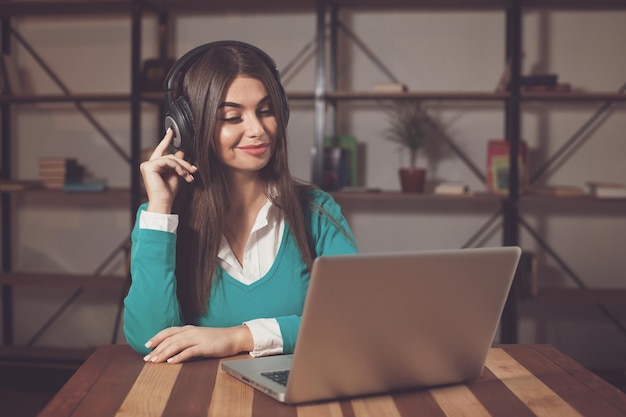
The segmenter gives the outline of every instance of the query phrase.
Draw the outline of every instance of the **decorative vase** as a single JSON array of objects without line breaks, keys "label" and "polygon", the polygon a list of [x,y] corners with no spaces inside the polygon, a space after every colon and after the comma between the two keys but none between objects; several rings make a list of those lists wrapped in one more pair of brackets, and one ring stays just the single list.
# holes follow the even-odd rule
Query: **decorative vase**
[{"label": "decorative vase", "polygon": [[399,168],[399,176],[401,185],[401,189],[403,193],[421,193],[423,192],[426,174],[426,170],[421,168]]}]

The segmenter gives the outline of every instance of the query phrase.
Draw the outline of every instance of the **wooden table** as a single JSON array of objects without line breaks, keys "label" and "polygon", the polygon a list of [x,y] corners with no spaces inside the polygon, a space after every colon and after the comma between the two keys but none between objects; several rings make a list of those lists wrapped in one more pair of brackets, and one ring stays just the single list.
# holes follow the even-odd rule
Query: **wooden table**
[{"label": "wooden table", "polygon": [[38,417],[98,417],[171,416],[175,417],[200,416],[228,416],[315,417],[319,416],[346,417],[384,416],[388,417],[501,416],[511,417],[542,416],[579,416],[602,417],[626,416],[626,395],[590,372],[574,361],[549,345],[498,345],[491,349],[485,370],[480,379],[465,384],[427,390],[414,390],[407,392],[302,406],[283,405],[227,375],[220,368],[220,360],[199,360],[180,365],[158,364],[145,364],[140,356],[125,345],[106,345],[97,349],[42,411]]}]

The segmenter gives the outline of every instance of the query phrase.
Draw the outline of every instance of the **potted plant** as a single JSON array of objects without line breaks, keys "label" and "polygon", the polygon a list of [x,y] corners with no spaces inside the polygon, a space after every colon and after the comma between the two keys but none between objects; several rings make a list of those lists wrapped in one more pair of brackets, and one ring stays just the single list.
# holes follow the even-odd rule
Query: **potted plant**
[{"label": "potted plant", "polygon": [[404,192],[414,192],[419,193],[423,191],[426,174],[426,170],[422,168],[417,168],[417,160],[419,153],[424,147],[427,141],[431,140],[436,136],[437,130],[437,125],[419,100],[397,100],[393,104],[389,112],[389,117],[390,125],[386,131],[385,138],[398,144],[409,152],[409,166],[399,168],[399,174],[402,190]]}]

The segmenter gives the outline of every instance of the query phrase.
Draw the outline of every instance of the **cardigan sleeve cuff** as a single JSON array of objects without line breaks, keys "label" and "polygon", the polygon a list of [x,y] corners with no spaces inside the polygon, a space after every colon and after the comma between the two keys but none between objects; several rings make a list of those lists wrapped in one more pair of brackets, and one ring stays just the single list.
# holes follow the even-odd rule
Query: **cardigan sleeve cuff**
[{"label": "cardigan sleeve cuff", "polygon": [[139,227],[143,229],[148,229],[176,233],[179,220],[178,215],[174,214],[165,214],[150,212],[141,209],[139,220]]}]

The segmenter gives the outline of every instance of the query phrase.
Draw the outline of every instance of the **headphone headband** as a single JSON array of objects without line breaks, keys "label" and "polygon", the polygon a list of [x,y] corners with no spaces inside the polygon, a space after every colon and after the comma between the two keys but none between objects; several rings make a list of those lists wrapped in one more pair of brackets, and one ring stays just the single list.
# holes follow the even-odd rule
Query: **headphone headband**
[{"label": "headphone headband", "polygon": [[166,98],[168,106],[173,100],[173,90],[180,75],[184,75],[188,68],[195,60],[199,56],[206,51],[214,47],[225,46],[239,46],[254,51],[265,61],[268,66],[272,68],[278,81],[280,81],[280,76],[278,68],[275,62],[266,52],[255,46],[244,42],[232,40],[224,40],[207,43],[199,46],[189,51],[179,58],[171,69],[166,77],[164,88],[166,93]]}]

